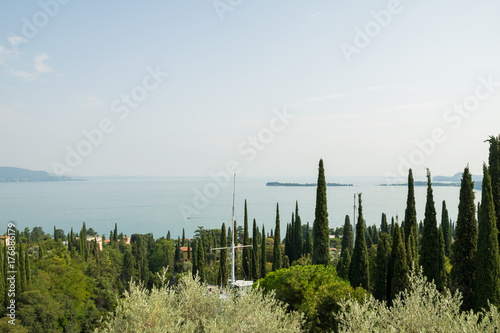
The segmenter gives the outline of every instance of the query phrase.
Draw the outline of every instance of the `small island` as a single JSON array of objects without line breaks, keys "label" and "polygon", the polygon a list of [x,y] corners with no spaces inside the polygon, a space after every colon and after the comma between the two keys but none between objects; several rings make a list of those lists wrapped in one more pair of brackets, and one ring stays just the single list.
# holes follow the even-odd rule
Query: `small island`
[{"label": "small island", "polygon": [[[318,185],[315,183],[290,183],[272,182],[268,182],[267,181],[266,186],[276,186],[295,187],[314,187]],[[353,184],[349,184],[331,183],[326,183],[326,186],[338,187],[349,186],[353,186]]]}]

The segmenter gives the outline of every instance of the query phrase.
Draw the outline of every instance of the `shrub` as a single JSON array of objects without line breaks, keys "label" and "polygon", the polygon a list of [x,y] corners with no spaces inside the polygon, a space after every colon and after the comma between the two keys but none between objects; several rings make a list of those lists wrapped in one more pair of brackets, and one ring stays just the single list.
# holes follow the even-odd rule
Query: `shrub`
[{"label": "shrub", "polygon": [[362,301],[368,293],[362,288],[353,289],[348,282],[338,277],[335,268],[331,266],[317,265],[310,265],[308,266],[293,266],[287,269],[283,269],[273,272],[267,274],[265,278],[258,280],[255,284],[266,291],[275,293],[275,297],[289,305],[287,309],[302,312],[306,315],[305,329],[312,332],[317,332],[330,331],[336,328],[336,317],[331,313],[340,310],[339,302],[344,299],[353,298]]},{"label": "shrub", "polygon": [[264,296],[260,290],[251,290],[243,296],[239,296],[235,291],[230,291],[226,297],[221,297],[221,290],[216,288],[210,294],[205,284],[200,283],[198,278],[193,279],[190,273],[173,288],[166,288],[164,282],[160,288],[154,287],[149,293],[143,286],[131,283],[129,292],[125,292],[125,298],[119,300],[115,313],[112,319],[102,325],[96,332],[141,332],[145,333],[154,332],[299,332],[302,320],[299,313],[287,313],[283,305],[271,295]]},{"label": "shrub", "polygon": [[365,302],[361,303],[354,299],[346,300],[340,303],[341,311],[337,314],[340,332],[468,332],[498,332],[500,328],[500,318],[498,310],[495,306],[490,306],[489,311],[477,314],[471,311],[467,312],[460,312],[462,297],[459,292],[452,294],[447,288],[443,293],[439,293],[435,285],[427,280],[420,271],[412,270],[409,277],[410,283],[410,288],[396,296],[391,309],[383,302],[379,302],[372,296],[366,298]]}]

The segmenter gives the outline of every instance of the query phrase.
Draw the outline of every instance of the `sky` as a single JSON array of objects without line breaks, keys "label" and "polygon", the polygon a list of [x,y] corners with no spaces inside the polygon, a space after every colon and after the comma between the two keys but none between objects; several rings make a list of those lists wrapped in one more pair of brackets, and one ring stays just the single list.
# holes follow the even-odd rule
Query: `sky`
[{"label": "sky", "polygon": [[473,174],[482,174],[482,164],[488,159],[488,136],[500,134],[500,45],[496,37],[500,31],[500,3],[496,1],[318,1],[209,0],[201,1],[93,1],[61,0],[22,1],[4,0],[0,5],[0,165],[40,170],[67,176],[205,176],[237,173],[243,176],[316,176],[319,158],[324,160],[327,180],[345,176],[378,176],[390,179],[405,176],[410,166],[416,175],[424,175],[427,167],[435,175],[451,175],[462,170],[468,163]]}]

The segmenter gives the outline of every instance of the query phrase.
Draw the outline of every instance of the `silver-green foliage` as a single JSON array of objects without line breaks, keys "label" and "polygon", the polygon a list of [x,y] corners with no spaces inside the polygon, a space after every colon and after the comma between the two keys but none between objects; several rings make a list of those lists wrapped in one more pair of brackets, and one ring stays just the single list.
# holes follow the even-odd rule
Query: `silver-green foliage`
[{"label": "silver-green foliage", "polygon": [[372,296],[366,298],[364,304],[351,299],[341,302],[341,309],[337,315],[340,332],[468,332],[500,332],[500,316],[497,308],[490,305],[489,311],[478,314],[472,311],[460,312],[462,297],[458,291],[454,295],[448,290],[440,294],[435,285],[427,280],[420,271],[413,270],[409,276],[410,288],[399,294],[393,302],[393,307],[388,307],[385,302],[379,302]]},{"label": "silver-green foliage", "polygon": [[124,298],[120,300],[113,317],[95,332],[147,333],[152,332],[300,332],[302,320],[302,315],[297,313],[287,313],[284,305],[277,300],[271,295],[263,295],[261,290],[251,289],[243,297],[233,291],[229,292],[227,297],[221,298],[220,289],[214,288],[210,294],[206,285],[200,283],[198,278],[193,279],[190,274],[185,276],[175,288],[169,288],[164,285],[149,291],[142,286],[134,283],[130,284],[130,292],[126,292]]}]

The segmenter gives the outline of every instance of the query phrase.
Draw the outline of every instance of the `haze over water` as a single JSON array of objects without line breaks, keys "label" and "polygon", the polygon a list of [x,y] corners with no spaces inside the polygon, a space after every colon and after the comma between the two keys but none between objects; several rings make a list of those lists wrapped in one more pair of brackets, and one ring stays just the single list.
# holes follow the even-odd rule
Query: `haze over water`
[{"label": "haze over water", "polygon": [[[163,236],[170,230],[173,237],[180,236],[184,227],[187,237],[191,237],[199,225],[206,229],[220,228],[224,221],[227,227],[231,220],[233,187],[232,182],[220,191],[218,195],[204,203],[202,209],[196,209],[193,203],[196,188],[202,192],[205,185],[213,181],[209,178],[154,178],[128,179],[92,179],[82,182],[0,183],[0,221],[5,225],[10,221],[15,221],[20,230],[41,226],[44,231],[52,234],[54,225],[67,233],[72,229],[79,232],[83,221],[99,233],[107,236],[117,222],[120,232],[129,235],[133,233],[153,233],[156,238]],[[315,178],[242,178],[236,179],[236,198],[235,213],[238,226],[243,224],[244,199],[248,204],[249,224],[255,218],[260,229],[264,223],[267,232],[274,228],[277,202],[280,208],[280,218],[283,238],[285,225],[290,222],[297,199],[302,223],[313,223],[317,187],[266,187],[268,181],[315,183]],[[407,194],[407,186],[377,187],[384,179],[352,178],[327,179],[327,182],[352,183],[353,187],[327,187],[327,193],[330,228],[343,226],[346,214],[353,218],[354,193],[362,193],[364,218],[367,224],[380,226],[381,214],[386,213],[388,218],[399,216],[399,222],[403,221]],[[437,187],[433,188],[438,220],[440,224],[442,200],[446,200],[450,218],[456,221],[460,187]],[[415,192],[418,221],[423,220],[426,200],[426,187],[415,186]],[[184,218],[180,210],[181,205],[193,208],[189,217]],[[476,202],[481,193],[476,192]]]}]

